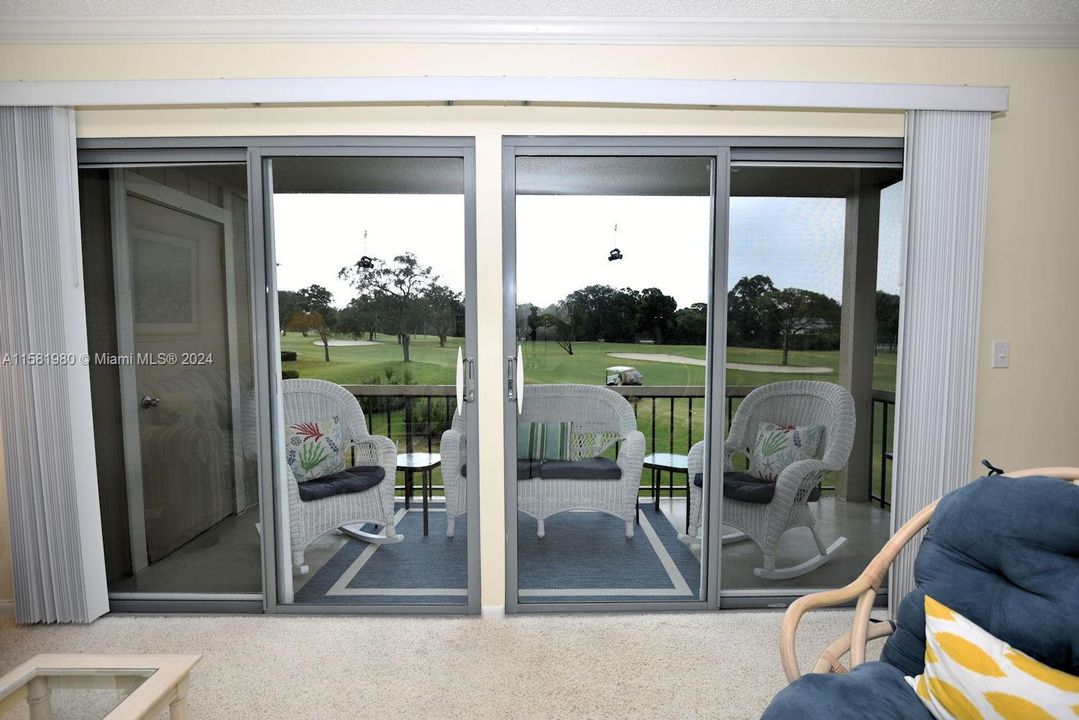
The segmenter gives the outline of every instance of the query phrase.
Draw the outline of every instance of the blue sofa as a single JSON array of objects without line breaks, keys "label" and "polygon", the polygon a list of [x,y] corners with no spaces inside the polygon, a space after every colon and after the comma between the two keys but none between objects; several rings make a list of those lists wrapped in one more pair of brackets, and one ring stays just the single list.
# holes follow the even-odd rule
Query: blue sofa
[{"label": "blue sofa", "polygon": [[894,631],[883,648],[880,661],[860,664],[847,674],[807,674],[780,692],[766,710],[761,720],[932,719],[904,678],[922,673],[925,647],[923,598],[927,593],[999,638],[1051,667],[1079,676],[1079,486],[1064,480],[1046,477],[1013,478],[996,476],[982,478],[943,497],[933,514],[915,564],[916,589],[901,601]]}]

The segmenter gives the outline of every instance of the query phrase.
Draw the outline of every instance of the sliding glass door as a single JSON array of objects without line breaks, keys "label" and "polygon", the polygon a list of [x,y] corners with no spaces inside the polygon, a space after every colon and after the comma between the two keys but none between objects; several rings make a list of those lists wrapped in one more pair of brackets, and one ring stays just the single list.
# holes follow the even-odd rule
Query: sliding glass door
[{"label": "sliding glass door", "polygon": [[97,467],[110,595],[114,611],[479,612],[478,489],[475,341],[475,210],[473,142],[469,139],[302,139],[86,141],[80,151],[80,199]]},{"label": "sliding glass door", "polygon": [[890,535],[891,468],[900,291],[899,265],[902,203],[902,168],[898,162],[763,162],[747,160],[732,163],[727,317],[728,403],[731,410],[731,465],[724,479],[723,591],[730,598],[777,598],[846,585],[864,569]]},{"label": "sliding glass door", "polygon": [[505,251],[510,323],[507,327],[507,520],[510,542],[508,603],[512,609],[704,607],[710,591],[708,543],[697,537],[700,507],[712,501],[702,482],[713,423],[711,411],[715,358],[714,274],[722,265],[727,153],[712,146],[668,147],[659,142],[630,146],[535,144],[523,139],[506,143],[504,171],[507,175]]},{"label": "sliding glass door", "polygon": [[843,585],[860,572],[888,538],[894,427],[902,183],[902,147],[892,140],[787,138],[515,138],[504,141],[504,250],[506,286],[506,489],[508,606],[512,611],[781,606],[805,592]]},{"label": "sliding glass door", "polygon": [[276,409],[273,535],[276,609],[321,612],[478,611],[477,430],[475,408],[472,150],[469,143],[449,147],[319,147],[265,148],[261,151],[267,252],[267,285],[273,289],[269,336],[271,401]]}]

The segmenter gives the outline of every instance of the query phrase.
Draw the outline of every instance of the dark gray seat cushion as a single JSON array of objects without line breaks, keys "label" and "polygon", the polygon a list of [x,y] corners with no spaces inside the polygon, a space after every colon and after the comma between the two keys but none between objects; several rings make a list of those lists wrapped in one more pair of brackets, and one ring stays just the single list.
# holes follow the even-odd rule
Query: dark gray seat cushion
[{"label": "dark gray seat cushion", "polygon": [[540,478],[545,479],[600,480],[617,480],[622,478],[621,468],[612,460],[600,457],[576,460],[555,460],[543,462],[540,468]]},{"label": "dark gray seat cushion", "polygon": [[338,495],[362,492],[378,485],[385,478],[385,470],[379,466],[354,466],[330,475],[315,479],[297,483],[299,497],[302,502],[324,499]]},{"label": "dark gray seat cushion", "polygon": [[909,676],[919,675],[924,669],[924,598],[927,594],[1009,644],[1045,664],[1073,675],[1079,675],[1079,612],[1075,611],[1079,590],[1079,487],[1065,481],[1046,477],[1021,478],[985,477],[943,496],[935,511],[914,564],[915,589],[901,601],[897,615],[897,629],[883,648],[881,658]]},{"label": "dark gray seat cushion", "polygon": [[[745,473],[737,472],[726,472],[724,476],[723,492],[725,497],[746,502],[766,504],[774,498],[775,486],[773,482],[761,480]],[[820,497],[821,492],[818,484],[810,493],[807,500],[811,502],[817,501]],[[703,487],[703,473],[694,473],[693,484],[698,487]]]},{"label": "dark gray seat cushion", "polygon": [[891,665],[881,662],[869,662],[856,667],[848,674],[808,674],[779,692],[762,716],[763,720],[933,720],[913,690],[905,681],[903,672]]},{"label": "dark gray seat cushion", "polygon": [[[517,459],[517,480],[522,480],[533,479],[539,477],[539,468],[542,462],[537,460]],[[462,464],[461,471],[462,477],[467,477],[467,466]]]}]

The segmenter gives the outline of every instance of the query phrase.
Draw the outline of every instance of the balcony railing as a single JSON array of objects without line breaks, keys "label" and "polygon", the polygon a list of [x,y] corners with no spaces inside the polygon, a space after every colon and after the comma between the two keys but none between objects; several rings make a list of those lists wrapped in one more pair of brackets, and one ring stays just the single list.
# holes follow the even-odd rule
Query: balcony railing
[{"label": "balcony railing", "polygon": [[[386,436],[395,441],[401,452],[438,452],[442,432],[450,427],[456,407],[456,388],[452,385],[343,385],[361,403],[371,433]],[[704,418],[698,418],[697,409],[704,406],[705,386],[617,386],[610,388],[628,399],[633,405],[639,428],[647,440],[646,453],[664,453],[685,454],[704,434]],[[890,448],[889,421],[894,414],[894,393],[874,389],[871,429],[874,445],[870,466],[865,469],[872,501],[879,503],[882,508],[890,506],[890,465],[892,457]],[[751,386],[726,386],[726,431],[741,400],[755,387]],[[669,497],[685,496],[685,478],[676,482],[673,472],[668,472],[666,488]],[[653,483],[642,476],[642,493],[652,493]],[[441,492],[441,473],[437,471],[434,489]],[[833,491],[835,486],[825,484],[824,491]]]},{"label": "balcony railing", "polygon": [[891,445],[892,437],[889,427],[890,414],[894,419],[895,392],[873,389],[873,411],[871,419],[871,434],[874,444],[874,452],[871,456],[869,472],[869,500],[878,502],[881,508],[890,507],[891,489],[891,464],[894,456]]}]

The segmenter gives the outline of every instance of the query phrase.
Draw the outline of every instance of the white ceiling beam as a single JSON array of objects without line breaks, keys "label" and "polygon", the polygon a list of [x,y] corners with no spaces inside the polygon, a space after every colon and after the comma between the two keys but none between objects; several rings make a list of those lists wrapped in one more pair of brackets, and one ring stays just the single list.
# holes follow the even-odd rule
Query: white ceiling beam
[{"label": "white ceiling beam", "polygon": [[538,17],[518,16],[271,16],[267,15],[225,16],[157,17],[139,16],[41,17],[0,16],[0,43],[137,43],[381,42],[707,45],[936,46],[973,47],[1079,47],[1079,22],[1037,23],[977,21],[931,21],[818,18]]},{"label": "white ceiling beam", "polygon": [[623,78],[447,76],[412,76],[408,77],[229,78],[213,79],[0,82],[0,105],[31,105],[84,107],[117,106],[132,107],[242,105],[255,104],[457,102],[499,103],[506,102],[614,104],[636,106],[685,106],[739,108],[812,109],[903,111],[908,110],[1007,111],[1008,87],[955,85]]}]

